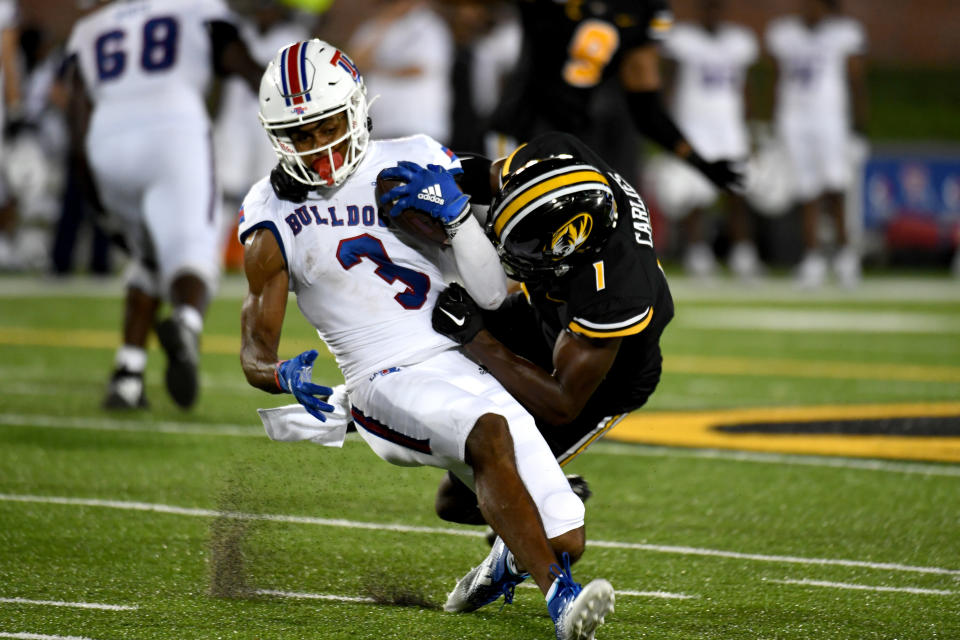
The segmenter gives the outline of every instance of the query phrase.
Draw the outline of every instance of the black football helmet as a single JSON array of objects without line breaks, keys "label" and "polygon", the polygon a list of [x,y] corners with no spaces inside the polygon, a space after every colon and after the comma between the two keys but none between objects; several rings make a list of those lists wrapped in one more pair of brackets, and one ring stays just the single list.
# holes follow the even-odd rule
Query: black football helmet
[{"label": "black football helmet", "polygon": [[612,232],[617,220],[615,199],[607,178],[598,168],[568,155],[557,155],[529,162],[502,177],[502,187],[492,200],[486,228],[487,234],[496,247],[505,270],[510,277],[522,281],[528,281],[563,275],[574,265],[599,252]]}]

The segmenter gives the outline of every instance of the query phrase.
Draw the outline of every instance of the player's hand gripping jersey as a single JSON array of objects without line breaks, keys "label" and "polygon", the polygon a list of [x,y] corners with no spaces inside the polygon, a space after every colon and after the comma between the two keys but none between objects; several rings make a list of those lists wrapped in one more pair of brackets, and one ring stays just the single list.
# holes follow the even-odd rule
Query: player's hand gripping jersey
[{"label": "player's hand gripping jersey", "polygon": [[431,310],[445,279],[455,275],[452,255],[437,246],[416,246],[401,239],[378,218],[375,185],[378,173],[404,159],[422,165],[437,164],[447,169],[460,169],[460,161],[440,144],[424,135],[392,140],[371,141],[363,159],[350,179],[338,188],[320,190],[300,204],[278,199],[267,177],[255,184],[244,201],[238,230],[241,243],[255,229],[265,228],[274,234],[283,254],[299,308],[335,356],[349,389],[353,381],[386,368],[424,360],[457,345],[431,329]]},{"label": "player's hand gripping jersey", "polygon": [[620,349],[611,369],[584,409],[583,415],[610,415],[635,409],[644,403],[659,381],[662,360],[659,347],[660,335],[674,314],[673,302],[666,279],[657,259],[649,214],[645,204],[635,189],[583,143],[568,135],[553,133],[538,137],[509,157],[503,171],[513,171],[533,159],[566,153],[600,169],[614,194],[617,220],[610,236],[600,251],[560,277],[548,277],[524,283],[524,289],[550,345],[554,344],[560,332],[565,330],[590,338],[622,338]]},{"label": "player's hand gripping jersey", "polygon": [[492,129],[520,140],[530,139],[536,117],[543,117],[548,128],[572,132],[583,131],[586,126],[591,95],[599,84],[617,70],[623,52],[663,38],[673,21],[666,0],[608,0],[601,2],[542,0],[522,0],[518,2],[525,39],[517,69],[504,92],[504,98],[493,116]]}]

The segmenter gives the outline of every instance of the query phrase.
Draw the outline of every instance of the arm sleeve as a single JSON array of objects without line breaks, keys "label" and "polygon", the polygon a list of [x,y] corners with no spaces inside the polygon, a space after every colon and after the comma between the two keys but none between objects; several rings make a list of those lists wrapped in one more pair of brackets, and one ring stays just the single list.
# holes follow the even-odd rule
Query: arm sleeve
[{"label": "arm sleeve", "polygon": [[471,296],[482,309],[491,310],[498,308],[507,297],[506,278],[495,249],[483,232],[479,223],[470,215],[457,231],[451,241],[457,268],[463,285]]},{"label": "arm sleeve", "polygon": [[684,140],[684,137],[663,105],[659,91],[628,92],[626,96],[631,116],[638,130],[670,152],[675,152],[678,143]]},{"label": "arm sleeve", "polygon": [[209,27],[212,49],[212,54],[215,72],[220,76],[227,75],[228,71],[223,61],[225,51],[230,44],[240,40],[239,32],[235,25],[222,19],[218,19],[210,22]]}]

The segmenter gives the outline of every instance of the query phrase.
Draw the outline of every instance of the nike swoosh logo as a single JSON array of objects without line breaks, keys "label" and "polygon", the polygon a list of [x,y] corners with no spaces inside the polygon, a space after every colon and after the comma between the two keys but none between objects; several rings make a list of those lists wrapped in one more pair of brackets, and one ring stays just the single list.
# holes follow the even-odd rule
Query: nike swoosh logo
[{"label": "nike swoosh logo", "polygon": [[445,309],[440,307],[440,311],[446,315],[458,326],[463,327],[466,318],[460,318],[452,314]]}]

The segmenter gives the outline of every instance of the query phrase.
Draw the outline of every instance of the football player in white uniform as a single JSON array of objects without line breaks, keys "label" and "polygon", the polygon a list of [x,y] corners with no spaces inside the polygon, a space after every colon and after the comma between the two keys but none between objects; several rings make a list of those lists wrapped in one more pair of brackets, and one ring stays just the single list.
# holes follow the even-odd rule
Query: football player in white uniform
[{"label": "football player in white uniform", "polygon": [[[0,159],[4,153],[5,132],[10,110],[18,108],[20,100],[20,86],[19,71],[16,61],[19,31],[17,25],[17,4],[12,0],[0,0],[0,92],[0,124],[4,128],[0,133]],[[17,219],[16,207],[9,189],[4,171],[0,170],[0,270],[14,265],[15,261],[14,235]]]},{"label": "football player in white uniform", "polygon": [[132,258],[127,277],[127,293],[123,337],[104,404],[108,409],[146,407],[143,378],[146,362],[145,344],[162,300],[170,301],[172,314],[155,326],[167,358],[166,385],[175,403],[184,408],[194,405],[198,392],[198,344],[206,308],[218,280],[220,265],[220,196],[215,177],[210,125],[203,96],[213,73],[239,73],[255,92],[263,68],[254,62],[231,22],[230,12],[222,0],[134,0],[101,5],[76,22],[66,47],[73,63],[73,121],[85,125],[85,155],[103,205],[120,228]]},{"label": "football player in white uniform", "polygon": [[851,184],[850,144],[853,130],[864,132],[866,111],[864,56],[867,41],[860,22],[839,13],[837,0],[805,0],[803,15],[782,17],[772,22],[766,31],[766,46],[776,59],[778,76],[775,110],[775,125],[791,159],[797,196],[801,203],[803,217],[805,254],[798,271],[799,283],[804,286],[818,286],[824,282],[827,272],[827,259],[820,251],[819,218],[822,207],[830,216],[838,249],[832,265],[841,284],[852,286],[860,280],[860,255],[849,238],[844,206],[845,192]]},{"label": "football player in white uniform", "polygon": [[[664,58],[676,63],[672,111],[679,127],[690,142],[707,161],[723,158],[745,161],[750,152],[750,143],[745,120],[744,90],[748,67],[757,59],[757,39],[748,28],[722,20],[724,4],[719,0],[700,0],[700,23],[682,22],[676,24],[664,41]],[[716,202],[720,194],[716,186],[687,164],[668,158],[669,182],[678,193],[673,206],[669,207],[662,191],[658,192],[664,211],[684,220],[687,247],[684,263],[687,270],[696,275],[709,275],[716,268],[713,252],[704,236],[703,210]],[[759,266],[757,251],[751,239],[747,210],[741,197],[731,193],[725,197],[731,243],[730,268],[738,277],[756,276]]]},{"label": "football player in white uniform", "polygon": [[[292,393],[308,412],[323,421],[330,389],[310,381],[315,349],[278,363],[278,348],[289,289],[295,292],[298,306],[333,354],[344,377],[355,424],[366,443],[383,459],[397,465],[428,465],[446,469],[475,489],[484,515],[513,553],[500,542],[502,552],[471,572],[449,596],[448,610],[471,611],[506,594],[507,601],[527,570],[545,595],[560,639],[587,639],[613,606],[613,591],[608,581],[596,580],[582,588],[573,582],[568,565],[584,551],[584,509],[529,415],[494,379],[464,356],[454,342],[431,329],[431,311],[445,282],[458,277],[484,307],[497,307],[506,295],[505,279],[495,252],[469,211],[468,197],[456,190],[452,175],[461,171],[459,158],[425,135],[371,142],[364,84],[354,64],[342,51],[320,40],[293,43],[281,50],[267,68],[260,87],[261,120],[281,160],[276,169],[251,189],[241,210],[239,236],[245,247],[245,268],[249,289],[243,304],[241,363],[249,384],[271,393]],[[450,246],[427,245],[403,236],[378,215],[375,187],[378,175],[404,179],[406,160],[429,166],[428,180],[408,182],[397,206],[403,210],[419,199],[444,222]]]}]

